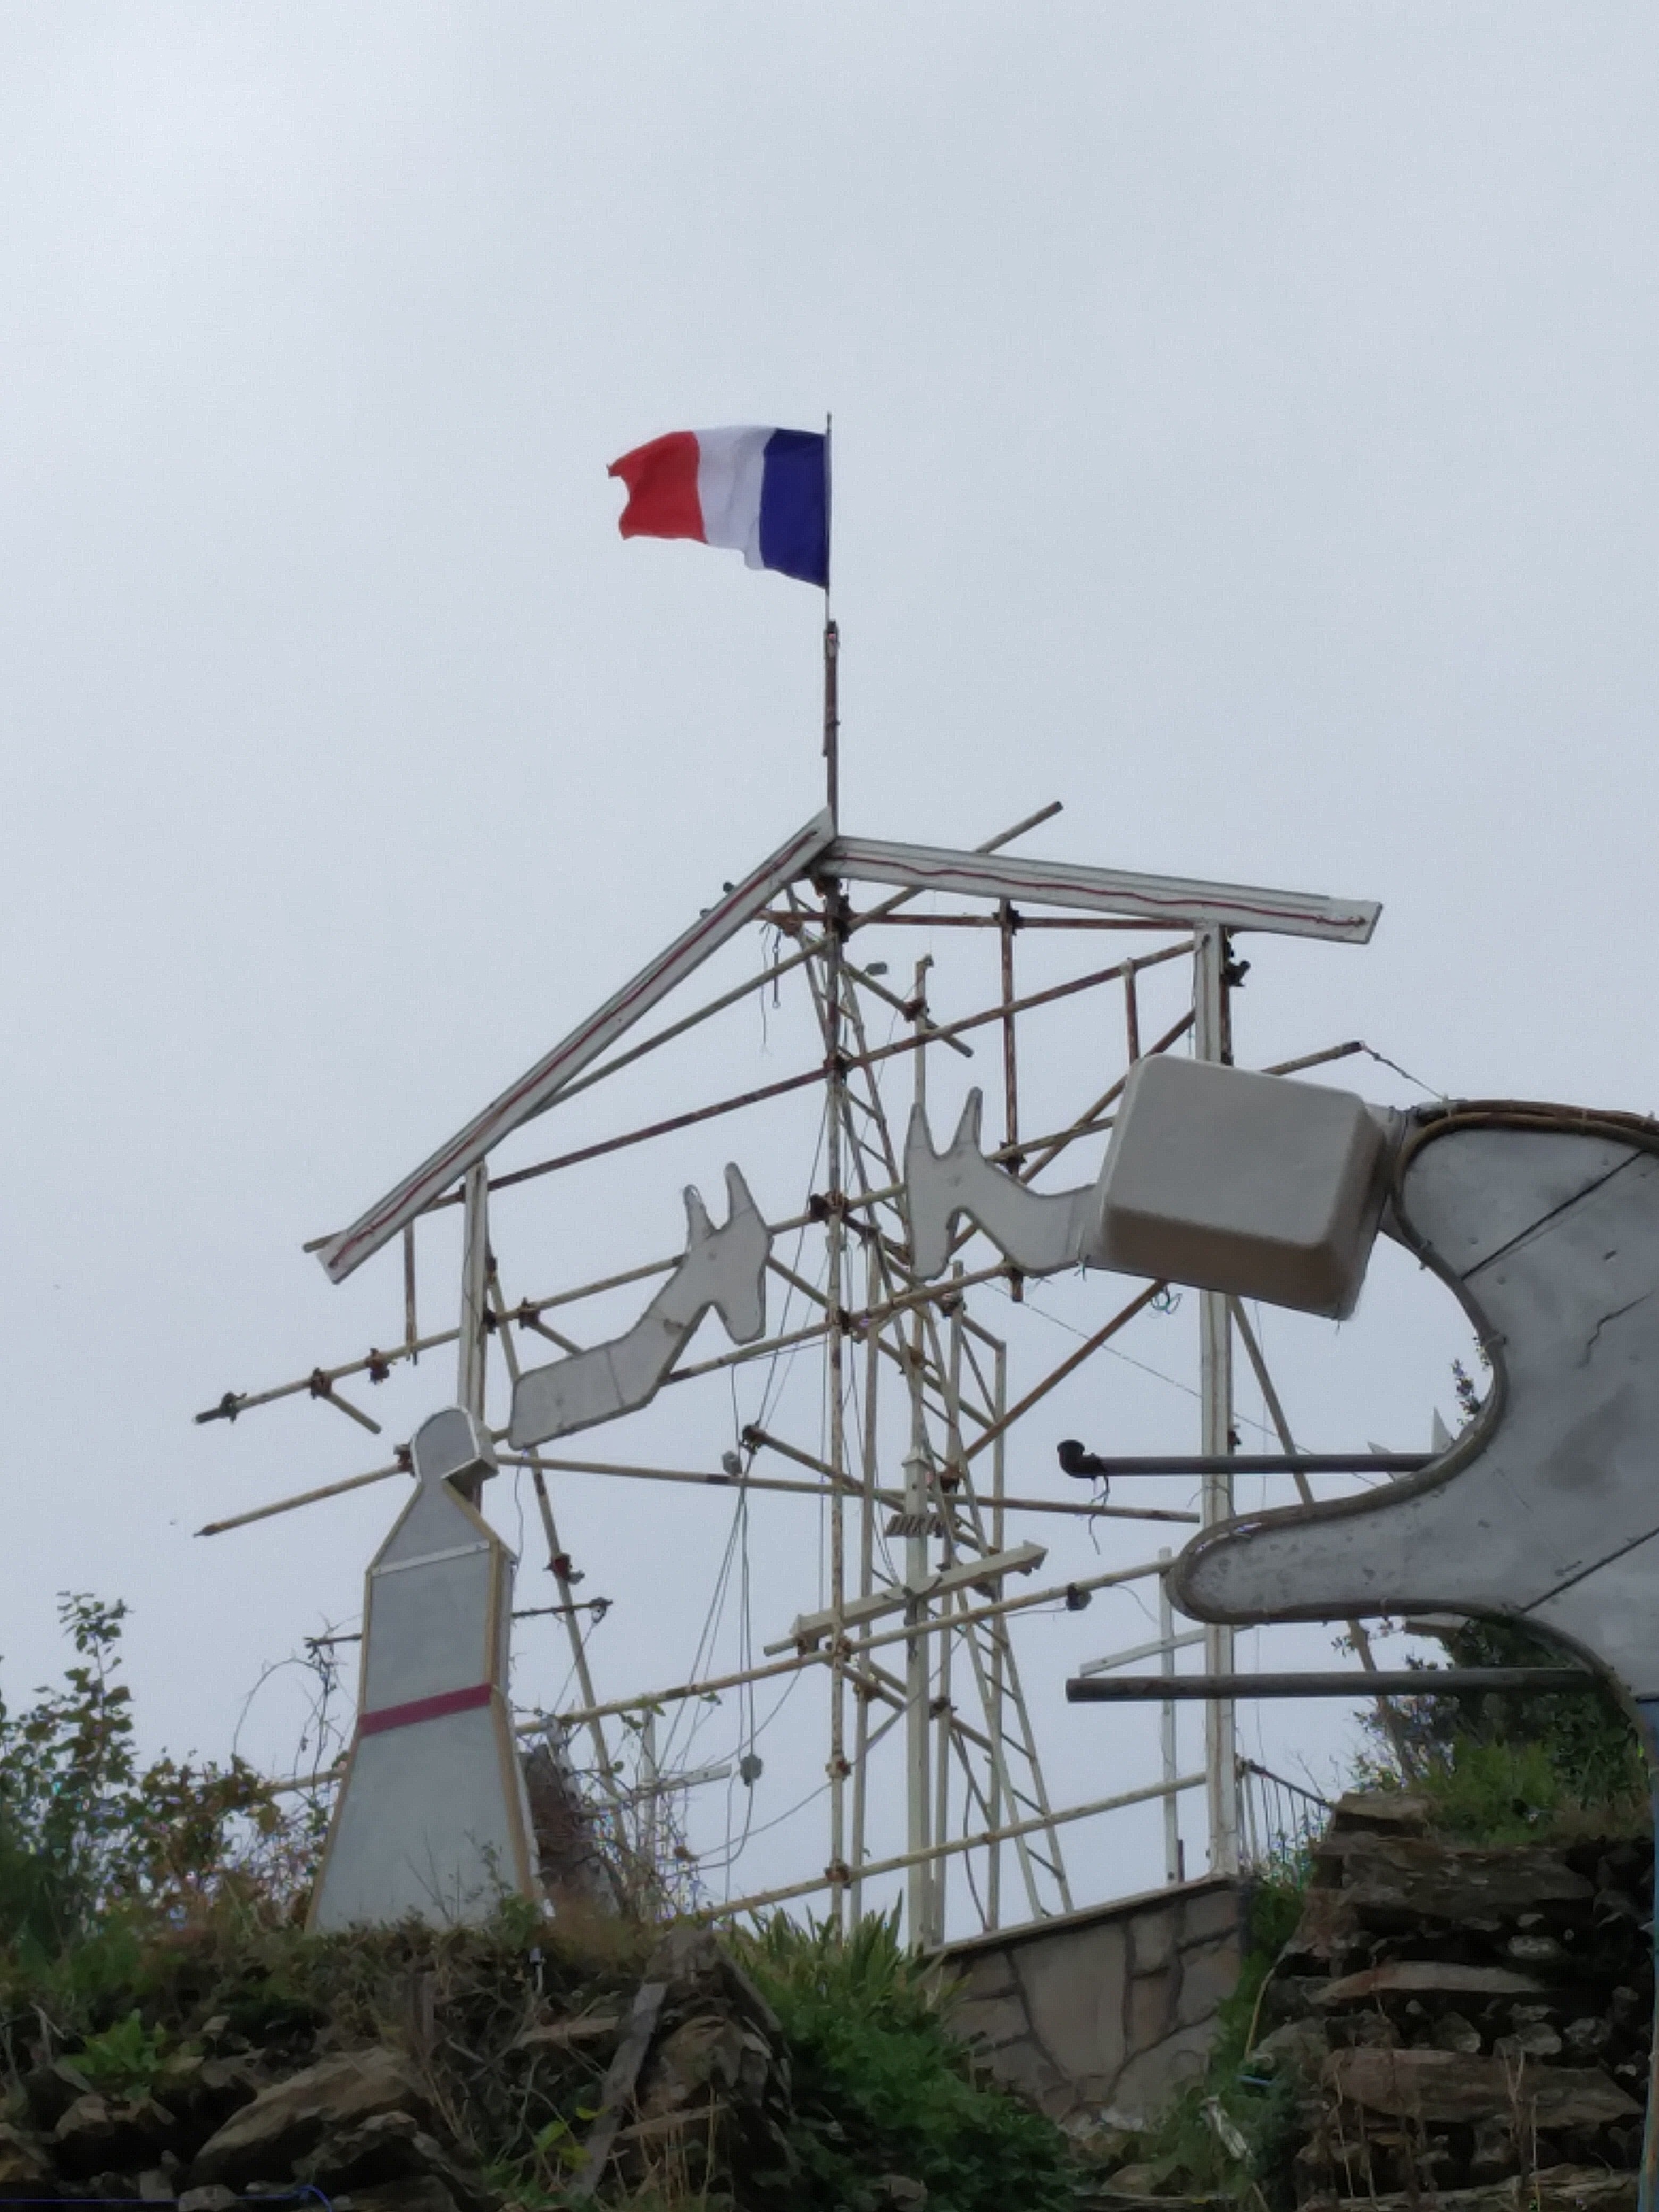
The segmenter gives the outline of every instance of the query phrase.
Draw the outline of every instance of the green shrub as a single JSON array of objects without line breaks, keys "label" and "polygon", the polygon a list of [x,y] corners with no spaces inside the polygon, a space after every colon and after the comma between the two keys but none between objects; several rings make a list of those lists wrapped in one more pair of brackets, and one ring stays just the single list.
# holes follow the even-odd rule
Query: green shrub
[{"label": "green shrub", "polygon": [[805,1929],[779,1914],[742,1945],[744,1961],[778,2014],[788,2038],[796,2110],[794,2145],[802,2169],[789,2190],[792,2212],[870,2212],[887,2202],[879,2178],[893,2173],[925,2185],[929,2212],[1052,2212],[1075,2202],[1067,2173],[1073,2172],[1066,2136],[1040,2114],[987,2079],[948,2027],[948,2006],[930,1969],[900,1947],[895,1916],[868,1916],[843,1936],[829,1924]]},{"label": "green shrub", "polygon": [[[1433,1826],[1449,1839],[1497,1844],[1577,1832],[1639,1832],[1651,1823],[1650,1783],[1634,1726],[1609,1687],[1586,1693],[1474,1692],[1391,1700],[1394,1715],[1405,1736],[1411,1771],[1403,1777],[1392,1755],[1362,1762],[1358,1779],[1371,1785],[1401,1784],[1428,1798]],[[1461,1667],[1558,1667],[1565,1662],[1559,1649],[1512,1622],[1472,1620],[1439,1634],[1451,1665]]]},{"label": "green shrub", "polygon": [[293,1825],[278,1811],[264,1782],[245,1763],[184,1765],[167,1758],[140,1764],[129,1690],[121,1679],[119,1643],[127,1607],[74,1594],[60,1600],[59,1619],[76,1654],[60,1687],[40,1689],[32,1707],[15,1712],[0,1699],[0,1954],[42,1960],[64,1959],[97,1935],[117,1942],[129,1923],[176,1924],[210,1899],[243,1888],[266,1905],[280,1905],[307,1881],[316,1843],[316,1820],[305,1814]]}]

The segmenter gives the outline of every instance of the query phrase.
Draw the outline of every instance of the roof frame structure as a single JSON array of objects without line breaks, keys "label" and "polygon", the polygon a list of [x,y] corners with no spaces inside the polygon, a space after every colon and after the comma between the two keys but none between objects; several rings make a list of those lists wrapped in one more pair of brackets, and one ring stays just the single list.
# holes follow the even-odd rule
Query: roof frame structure
[{"label": "roof frame structure", "polygon": [[1282,890],[869,839],[837,838],[818,868],[851,880],[1012,901],[1024,899],[1140,921],[1152,927],[1217,927],[1365,944],[1382,911],[1379,903]]},{"label": "roof frame structure", "polygon": [[499,1097],[342,1231],[323,1243],[319,1255],[331,1280],[341,1283],[522,1124],[547,1110],[593,1062],[793,883],[817,876],[897,886],[908,894],[933,890],[1004,901],[1027,900],[1170,927],[1220,927],[1364,944],[1376,928],[1379,903],[1011,856],[1002,854],[837,836],[828,809],[818,812]]}]

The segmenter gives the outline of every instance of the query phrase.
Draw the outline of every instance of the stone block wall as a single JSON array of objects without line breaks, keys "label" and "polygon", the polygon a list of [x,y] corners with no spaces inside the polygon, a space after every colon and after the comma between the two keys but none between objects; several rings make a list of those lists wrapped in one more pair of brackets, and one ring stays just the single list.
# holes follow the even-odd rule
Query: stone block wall
[{"label": "stone block wall", "polygon": [[963,1986],[955,2017],[960,2031],[985,2051],[998,2077],[1023,2090],[1060,2123],[1134,2124],[1153,2115],[1181,2084],[1201,2073],[1214,2033],[1216,2008],[1236,1984],[1240,1959],[1241,1895],[1236,1881],[1216,1877],[946,1947],[944,1960]]}]

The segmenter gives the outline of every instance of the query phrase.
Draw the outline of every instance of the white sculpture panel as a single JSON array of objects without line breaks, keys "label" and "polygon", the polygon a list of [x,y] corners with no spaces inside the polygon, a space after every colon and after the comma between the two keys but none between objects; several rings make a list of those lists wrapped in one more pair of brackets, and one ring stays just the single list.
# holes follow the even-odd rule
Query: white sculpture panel
[{"label": "white sculpture panel", "polygon": [[536,1896],[528,1813],[506,1692],[514,1557],[476,1509],[477,1488],[495,1468],[488,1436],[471,1414],[454,1407],[430,1416],[412,1442],[417,1490],[371,1565],[367,1579],[359,1719],[312,1905],[309,1925],[321,1931],[413,1918],[443,1926],[486,1919],[506,1893]]}]

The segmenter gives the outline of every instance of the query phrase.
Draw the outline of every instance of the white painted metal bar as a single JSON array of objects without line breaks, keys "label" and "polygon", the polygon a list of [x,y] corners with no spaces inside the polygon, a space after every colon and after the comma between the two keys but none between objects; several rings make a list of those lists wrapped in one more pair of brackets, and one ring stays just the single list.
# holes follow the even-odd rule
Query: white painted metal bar
[{"label": "white painted metal bar", "polygon": [[465,1204],[459,1323],[457,1401],[482,1422],[486,1419],[487,1340],[485,1325],[489,1263],[489,1184],[486,1167],[480,1161],[469,1169],[465,1179]]},{"label": "white painted metal bar", "polygon": [[[1003,1639],[993,1638],[986,1711],[995,1752],[990,1767],[991,1799],[987,1826],[994,1832],[1000,1824],[1003,1789],[1001,1763],[1006,1690]],[[993,1453],[993,1543],[1000,1549],[1006,1536],[1006,1431],[999,1427]],[[998,1340],[993,1345],[993,1386],[989,1397],[995,1424],[1006,1413],[1006,1345]],[[988,1919],[993,1928],[1000,1924],[1001,1844],[998,1840],[988,1847]],[[978,1365],[965,1328],[964,1343],[969,1364],[977,1376]]]},{"label": "white painted metal bar", "polygon": [[[908,1624],[872,1635],[855,1648],[860,1662],[875,1649],[905,1642],[919,1632],[927,1635],[965,1630],[1004,1615],[1046,1605],[1063,1607],[1074,1591],[1089,1592],[1148,1578],[1160,1572],[1157,1564],[1147,1562],[1110,1571],[956,1613],[933,1615],[916,1629]],[[828,1653],[819,1650],[726,1674],[630,1696],[595,1706],[576,1708],[550,1717],[562,1727],[574,1727],[589,1719],[637,1711],[648,1705],[702,1698],[753,1682],[778,1678],[827,1662]],[[544,1715],[520,1724],[520,1733],[532,1733],[546,1725],[549,1716]]]},{"label": "white painted metal bar", "polygon": [[907,1589],[903,1594],[905,1622],[911,1632],[905,1646],[905,1750],[908,1869],[905,1929],[907,1940],[914,1948],[926,1946],[933,1928],[929,1714],[932,1649],[927,1638],[931,1609],[915,1587],[927,1580],[927,1465],[921,1431],[919,1387],[913,1413],[914,1431],[911,1451],[905,1460],[905,1549]]},{"label": "white painted metal bar", "polygon": [[[847,1595],[845,1524],[847,1345],[843,1278],[847,1257],[844,1150],[847,1139],[846,1073],[842,1054],[843,990],[840,889],[830,884],[824,889],[823,1013],[825,1048],[825,1153],[828,1180],[826,1235],[828,1448],[831,1481],[829,1501],[831,1674],[830,1691],[829,1813],[830,1865],[844,1867],[847,1850],[845,1615]],[[836,807],[833,696],[833,653],[826,659],[826,745],[829,750],[832,817]],[[833,1895],[836,1925],[843,1924],[846,1886],[839,1881]]]},{"label": "white painted metal bar", "polygon": [[1136,917],[1158,925],[1228,927],[1363,944],[1370,939],[1382,909],[1376,902],[1176,878],[868,839],[836,838],[821,865],[850,879],[1007,900],[1033,899],[1046,903]]},{"label": "white painted metal bar", "polygon": [[[745,1490],[824,1499],[827,1485],[750,1474],[734,1479],[720,1471],[703,1471],[500,1453],[499,1466],[686,1485],[738,1491]],[[409,1470],[396,1462],[265,1504],[203,1526],[194,1533],[200,1537],[222,1534],[386,1480]],[[1199,1525],[1198,1514],[1170,1509],[1100,1506],[1082,1500],[1008,1497],[1000,1501],[1008,1510],[1051,1514],[1085,1519],[1107,1517]],[[872,1493],[876,1502],[896,1509],[902,1504],[902,1492],[881,1488]]]},{"label": "white painted metal bar", "polygon": [[1047,1547],[1030,1542],[998,1554],[978,1555],[932,1575],[928,1572],[925,1546],[925,1524],[929,1516],[925,1483],[926,1461],[922,1460],[921,1477],[912,1474],[908,1461],[903,1509],[907,1519],[923,1522],[921,1553],[915,1564],[917,1581],[884,1589],[847,1601],[845,1605],[798,1617],[787,1638],[763,1647],[768,1656],[822,1640],[841,1626],[860,1625],[889,1613],[902,1611],[913,1600],[932,1600],[974,1585],[1034,1571],[1047,1558]]},{"label": "white painted metal bar", "polygon": [[[1204,1290],[1199,1293],[1200,1371],[1200,1450],[1211,1460],[1224,1460],[1231,1452],[1233,1401],[1231,1324],[1228,1297],[1223,1293]],[[1239,1862],[1236,1713],[1233,1701],[1218,1698],[1206,1707],[1206,1757],[1210,1866],[1216,1874],[1236,1874]],[[1197,932],[1194,965],[1194,1057],[1218,1063],[1231,1059],[1225,970],[1227,954],[1223,930],[1218,926]],[[1206,1528],[1231,1517],[1234,1506],[1231,1474],[1212,1472],[1200,1480],[1200,1510]],[[1229,1626],[1210,1624],[1204,1632],[1206,1670],[1214,1676],[1229,1676],[1234,1670],[1234,1631]]]},{"label": "white painted metal bar", "polygon": [[[1171,1786],[1161,1782],[986,1831],[938,1841],[928,1847],[927,1857],[954,1856],[1018,1838],[1043,1828],[1068,1824],[1163,1797]],[[703,1910],[700,1917],[710,1919],[726,1918],[815,1893],[831,1886],[831,1876],[825,1875]],[[866,1881],[906,1869],[915,1855],[908,1852],[867,1864],[861,1871]],[[1172,1788],[1181,1792],[1202,1787],[1205,1778],[1199,1773],[1178,1778]]]},{"label": "white painted metal bar", "polygon": [[[1165,1653],[1203,1644],[1205,1632],[1200,1628],[1177,1633],[1163,1634],[1161,1626],[1160,1636],[1121,1651],[1081,1664],[1076,1670],[1079,1678],[1107,1673],[1121,1667],[1137,1663],[1146,1659],[1160,1657]],[[1166,1561],[1170,1555],[1166,1550],[1159,1552],[1160,1561]]]},{"label": "white painted metal bar", "polygon": [[[1182,1880],[1183,1869],[1178,1802],[1173,1787],[1178,1772],[1176,1719],[1174,1701],[1165,1698],[1160,1709],[1160,1748],[1164,1776],[1171,1790],[1163,1802],[1166,1882],[1172,1887]],[[1176,1645],[1203,1641],[1202,1630],[1176,1638],[1168,1575],[1172,1553],[1167,1548],[1159,1552],[1158,1615],[1161,1640],[1160,1670],[1167,1677],[1174,1675]]]},{"label": "white painted metal bar", "polygon": [[[860,1500],[858,1595],[868,1596],[874,1587],[875,1508],[879,1447],[878,1423],[881,1328],[878,1323],[867,1334],[865,1350],[863,1419],[860,1440]],[[862,1913],[861,1868],[864,1861],[869,1754],[873,1746],[869,1718],[870,1698],[866,1693],[858,1697],[854,1718],[851,1819],[848,1850],[850,1876],[848,1906],[854,1922]],[[866,1246],[866,1300],[871,1308],[877,1304],[884,1259],[878,1240],[871,1239]]]},{"label": "white painted metal bar", "polygon": [[832,843],[832,826],[826,811],[811,819],[473,1120],[323,1248],[320,1258],[332,1281],[342,1281],[512,1131],[550,1105],[562,1086],[587,1066],[758,913],[785,886],[818,863]]},{"label": "white painted metal bar", "polygon": [[204,1525],[194,1533],[198,1536],[212,1536],[252,1524],[317,1502],[326,1500],[402,1474],[408,1475],[411,1470],[398,1462],[321,1486]]}]

